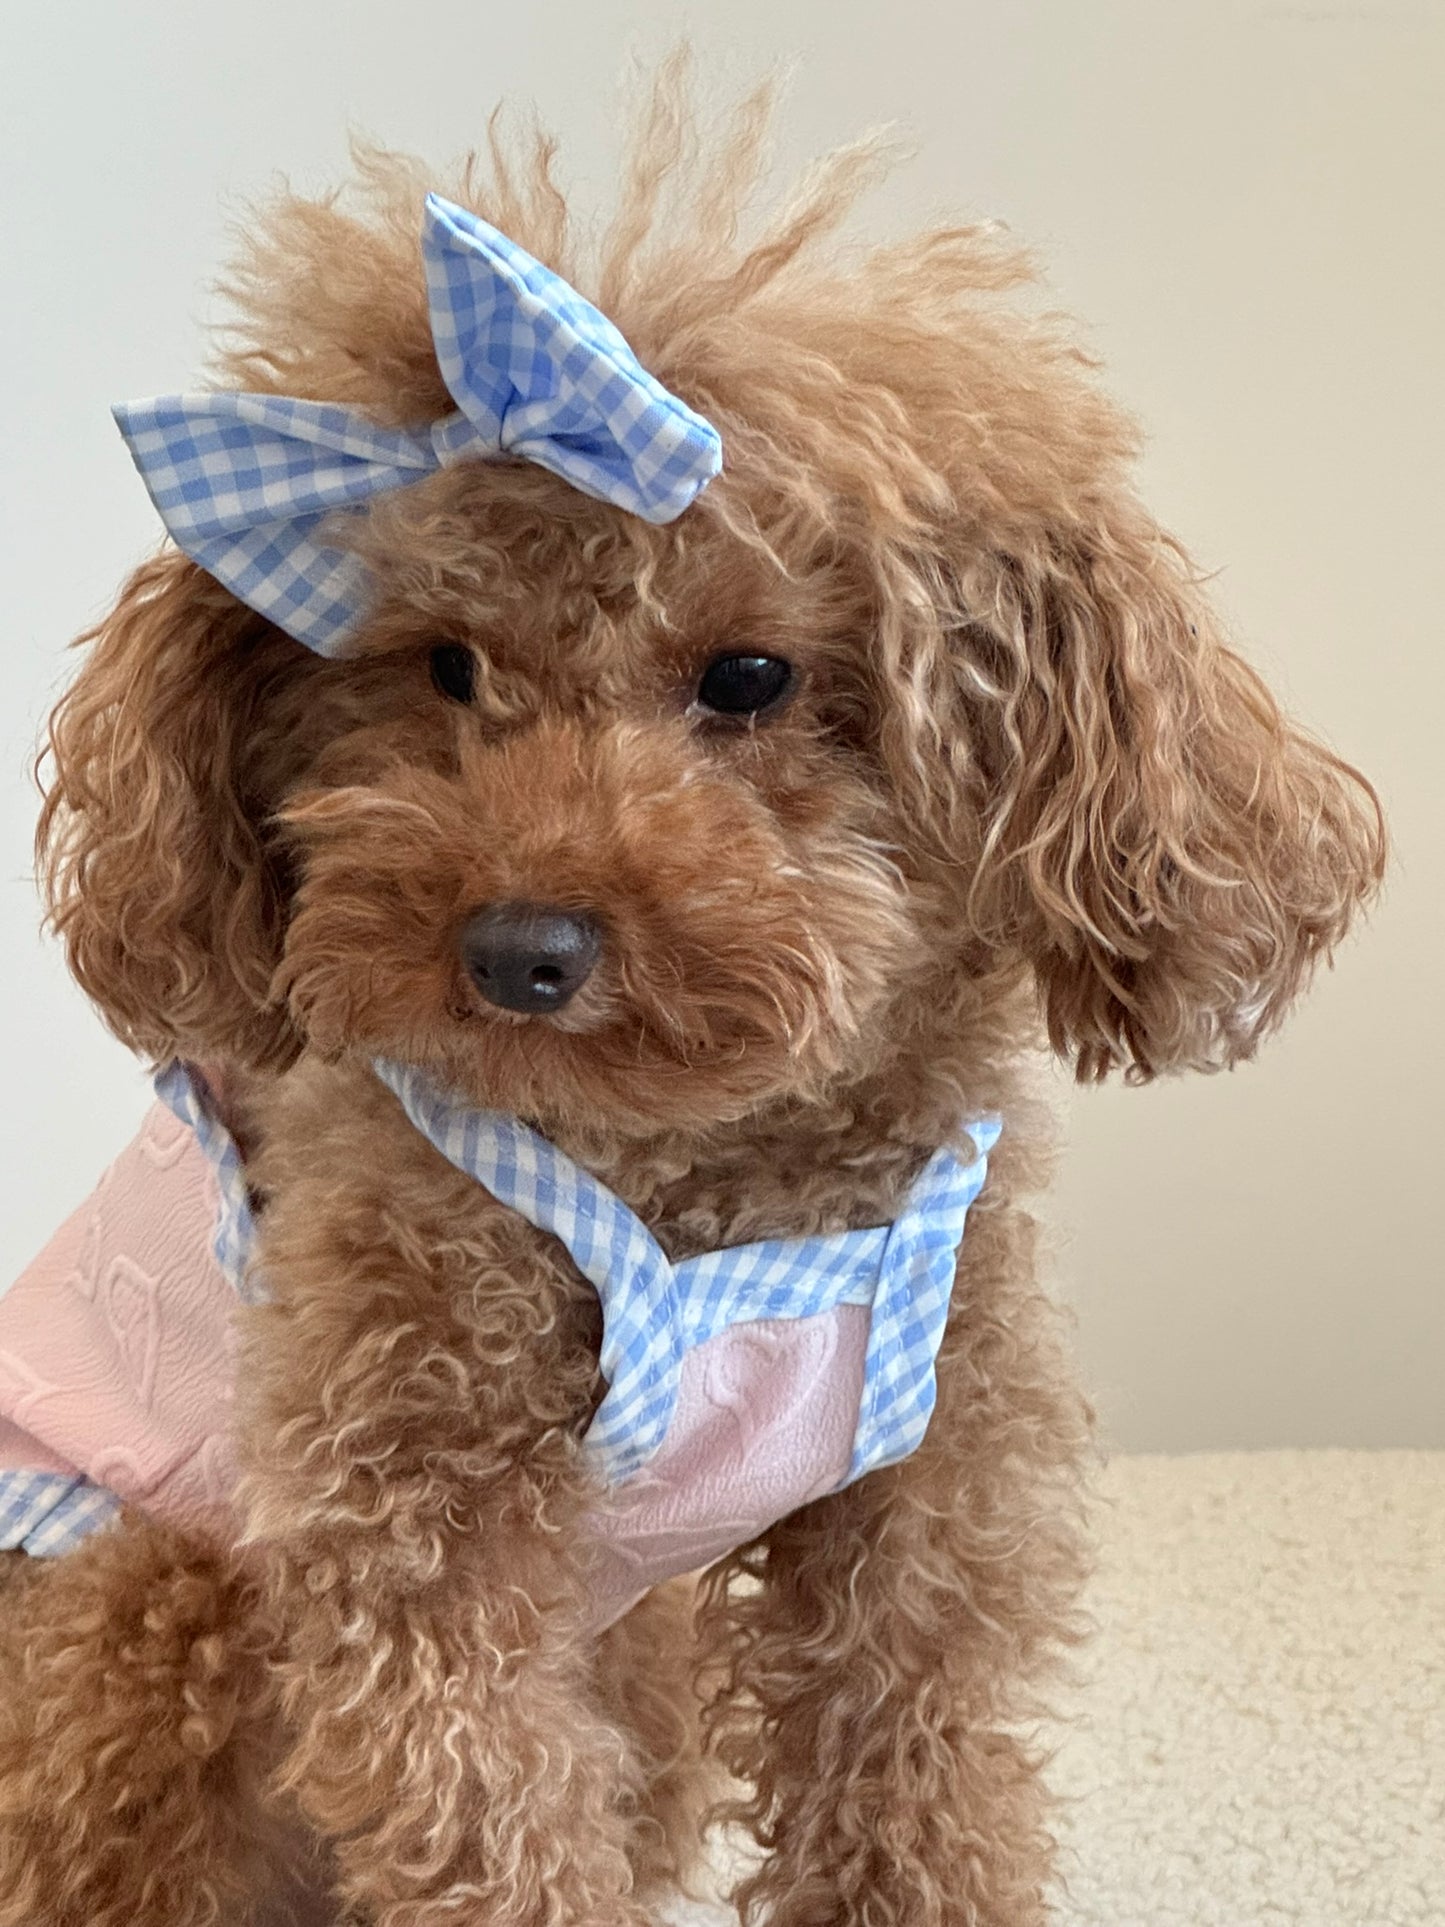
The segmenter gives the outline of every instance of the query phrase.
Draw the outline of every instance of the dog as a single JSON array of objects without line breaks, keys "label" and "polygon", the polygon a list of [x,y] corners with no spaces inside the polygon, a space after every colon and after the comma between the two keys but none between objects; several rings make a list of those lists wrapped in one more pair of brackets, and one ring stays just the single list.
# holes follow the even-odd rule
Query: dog
[{"label": "dog", "polygon": [[[1225,1068],[1253,1055],[1380,883],[1385,833],[1365,778],[1292,723],[1219,632],[1187,557],[1131,491],[1135,437],[1061,324],[1008,300],[1031,266],[990,227],[939,228],[847,261],[828,242],[881,160],[873,143],[835,153],[752,240],[736,230],[762,169],[765,91],[696,156],[680,78],[667,71],[641,117],[618,213],[590,272],[576,249],[548,138],[519,156],[498,133],[441,198],[415,163],[364,152],[359,198],[282,198],[258,224],[231,284],[240,317],[217,366],[226,390],[339,415],[416,470],[327,522],[330,613],[265,600],[221,536],[163,548],[127,582],[54,716],[39,853],[69,965],[117,1036],[185,1082],[186,1142],[220,1131],[254,1291],[234,1305],[235,1483],[222,1512],[179,1521],[140,1498],[54,1559],[8,1556],[0,1589],[0,1924],[11,1927],[182,1927],[294,1919],[400,1927],[638,1927],[659,1891],[694,1877],[702,1820],[721,1796],[761,1850],[734,1898],[770,1927],[1038,1927],[1049,1908],[1052,1840],[1033,1715],[1077,1629],[1089,1415],[1034,1262],[1050,1129],[1029,1083],[1041,1039],[1085,1080]],[[613,1219],[664,1297],[737,1248],[904,1256],[905,1312],[945,1281],[922,1363],[904,1349],[907,1440],[837,1461],[831,1403],[810,1407],[811,1364],[773,1400],[793,1484],[697,1557],[693,1536],[601,1609],[597,1560],[618,1517],[595,1439],[623,1378],[575,1217],[497,1173],[526,1159]],[[683,506],[606,498],[593,432],[434,456],[459,408],[446,356],[468,354],[456,286],[444,343],[437,290],[481,250],[536,327],[571,317],[695,463]],[[826,1315],[828,1371],[879,1314],[838,1287]],[[946,1235],[902,1237],[929,1172],[953,1214]],[[856,1353],[853,1389],[866,1404],[882,1383]],[[564,292],[538,323],[535,268]]]}]

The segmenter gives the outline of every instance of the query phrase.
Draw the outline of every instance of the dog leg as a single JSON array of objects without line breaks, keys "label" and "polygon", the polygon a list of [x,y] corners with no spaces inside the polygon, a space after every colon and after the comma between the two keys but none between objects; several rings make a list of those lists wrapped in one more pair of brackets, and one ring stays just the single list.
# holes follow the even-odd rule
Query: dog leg
[{"label": "dog leg", "polygon": [[651,1592],[601,1638],[597,1667],[599,1693],[609,1716],[629,1737],[641,1776],[629,1850],[635,1885],[641,1897],[652,1898],[670,1890],[695,1891],[700,1870],[702,1821],[707,1808],[727,1789],[720,1767],[704,1754],[701,1732],[694,1583],[680,1579]]},{"label": "dog leg", "polygon": [[[387,1178],[407,1211],[375,1209],[371,1165],[350,1146],[323,1196],[300,1176],[268,1211],[262,1256],[274,1299],[251,1316],[242,1374],[251,1462],[242,1505],[283,1636],[278,1678],[289,1747],[279,1780],[335,1851],[340,1896],[372,1927],[641,1927],[628,1853],[643,1775],[631,1746],[601,1710],[576,1558],[578,1522],[592,1492],[577,1456],[574,1433],[595,1387],[595,1297],[521,1223],[403,1133]],[[317,1132],[307,1150],[314,1168],[328,1162]]]},{"label": "dog leg", "polygon": [[6,1571],[0,1610],[0,1927],[262,1927],[302,1927],[335,1917],[317,1892],[325,1883],[262,1790],[272,1736],[265,1710],[264,1669],[248,1588],[225,1558],[159,1525],[129,1521],[99,1534],[63,1559],[27,1561]]},{"label": "dog leg", "polygon": [[1027,1280],[1028,1224],[997,1208],[970,1219],[966,1261],[939,1367],[939,1402],[923,1447],[912,1457],[792,1516],[738,1562],[762,1580],[712,1604],[703,1623],[728,1656],[729,1689],[713,1710],[716,1743],[726,1763],[755,1789],[739,1812],[770,1857],[737,1893],[745,1918],[783,1927],[1043,1927],[1052,1854],[1037,1754],[1019,1728],[1033,1710],[1032,1689],[1070,1629],[1069,1611],[1080,1573],[1076,1489],[1088,1418],[1061,1363],[1048,1306]]},{"label": "dog leg", "polygon": [[305,1555],[276,1554],[274,1597],[287,1626],[287,1655],[279,1670],[291,1744],[280,1778],[313,1826],[334,1845],[341,1897],[372,1927],[543,1927],[639,1927],[645,1917],[632,1899],[626,1812],[638,1806],[637,1776],[622,1736],[592,1708],[592,1674],[584,1642],[535,1604],[546,1584],[513,1544],[498,1568],[453,1555],[444,1580],[414,1591],[378,1583],[372,1563],[354,1547],[318,1538]]}]

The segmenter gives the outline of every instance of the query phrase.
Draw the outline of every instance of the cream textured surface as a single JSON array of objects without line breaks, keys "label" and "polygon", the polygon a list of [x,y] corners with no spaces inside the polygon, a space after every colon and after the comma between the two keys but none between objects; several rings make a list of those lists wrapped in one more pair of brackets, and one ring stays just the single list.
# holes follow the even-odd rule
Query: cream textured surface
[{"label": "cream textured surface", "polygon": [[[1119,1458],[1104,1472],[1098,1522],[1103,1557],[1091,1600],[1098,1627],[1074,1721],[1062,1740],[1052,1776],[1066,1803],[1063,1825],[1068,1889],[1057,1910],[1058,1927],[1441,1927],[1445,1922],[1445,1453],[1283,1453]],[[732,1919],[700,1907],[671,1916],[694,1927]]]}]

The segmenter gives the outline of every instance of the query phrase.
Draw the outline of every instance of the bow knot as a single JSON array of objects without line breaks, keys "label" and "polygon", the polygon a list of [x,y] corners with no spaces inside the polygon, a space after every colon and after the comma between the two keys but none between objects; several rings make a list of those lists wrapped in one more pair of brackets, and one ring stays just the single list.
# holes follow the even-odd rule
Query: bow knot
[{"label": "bow knot", "polygon": [[240,598],[314,651],[337,655],[364,618],[370,596],[363,563],[345,547],[324,537],[329,516],[360,512],[367,500],[465,460],[510,456],[539,464],[589,495],[657,524],[681,515],[722,466],[718,431],[646,372],[617,328],[569,284],[480,218],[434,194],[425,200],[422,249],[436,359],[457,411],[421,432],[383,428],[357,410],[339,404],[234,392],[167,397],[117,406],[114,414],[154,503],[176,544]]}]

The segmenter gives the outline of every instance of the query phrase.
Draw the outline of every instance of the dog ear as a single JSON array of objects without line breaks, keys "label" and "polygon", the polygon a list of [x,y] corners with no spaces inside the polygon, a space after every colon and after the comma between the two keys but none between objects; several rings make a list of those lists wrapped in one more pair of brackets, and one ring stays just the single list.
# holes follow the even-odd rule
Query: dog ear
[{"label": "dog ear", "polygon": [[970,923],[991,951],[1023,956],[1034,969],[1051,1042],[1087,1081],[1122,1066],[1138,1082],[1172,1068],[1221,1068],[1251,1055],[1381,881],[1386,848],[1378,799],[1362,775],[1288,721],[1258,676],[1219,637],[1184,555],[1128,496],[1120,496],[1067,530],[971,569],[960,596],[970,616],[948,641],[950,695],[966,751],[954,757],[953,790],[966,792],[971,848]]},{"label": "dog ear", "polygon": [[297,1049],[289,1023],[269,995],[285,917],[281,868],[264,840],[266,732],[257,723],[276,684],[291,679],[300,649],[256,617],[186,558],[169,549],[135,571],[110,614],[81,641],[93,645],[77,679],[52,713],[49,740],[49,779],[36,844],[53,927],[64,939],[72,971],[123,1041],[156,1059],[178,1054],[259,1064],[286,1061]]}]

